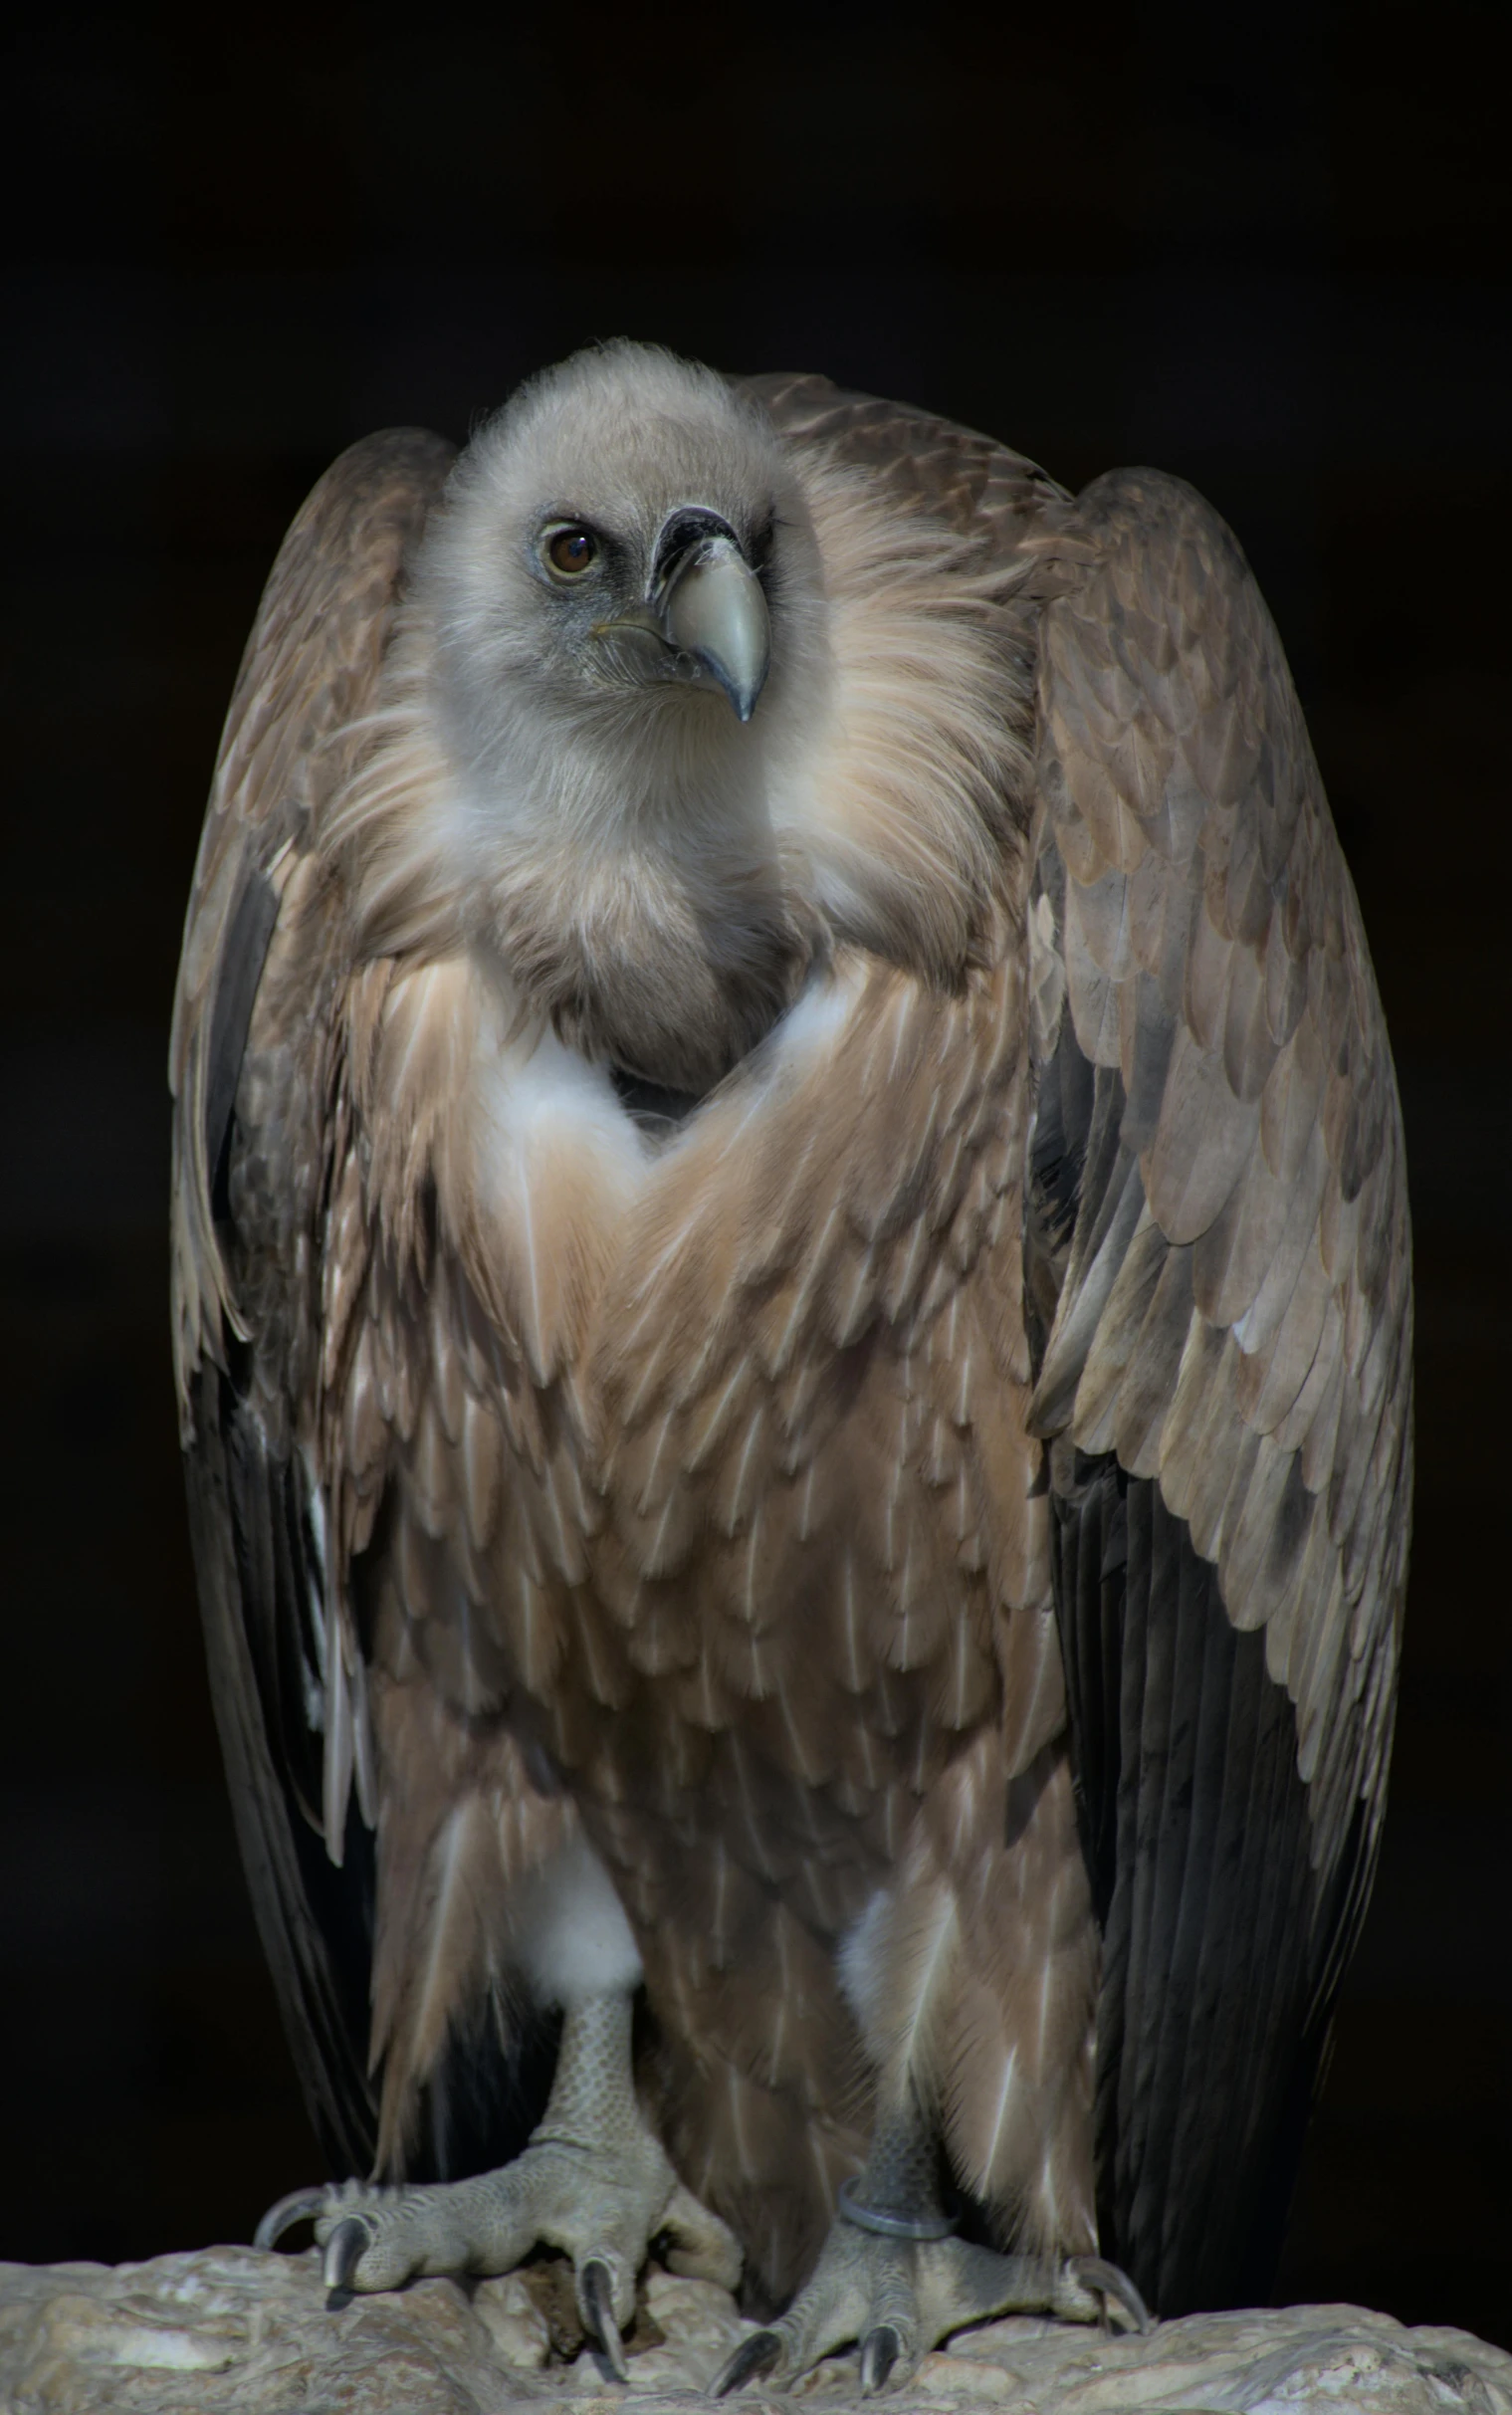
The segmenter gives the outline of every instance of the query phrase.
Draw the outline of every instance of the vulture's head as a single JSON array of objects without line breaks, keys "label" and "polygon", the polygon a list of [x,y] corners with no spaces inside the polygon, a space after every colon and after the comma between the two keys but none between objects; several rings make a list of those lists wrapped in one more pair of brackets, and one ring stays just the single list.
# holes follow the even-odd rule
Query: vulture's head
[{"label": "vulture's head", "polygon": [[645,346],[618,344],[576,356],[532,382],[476,436],[459,461],[416,564],[414,682],[428,738],[446,760],[443,801],[402,831],[367,894],[412,899],[421,881],[451,890],[478,943],[493,948],[512,984],[583,1051],[668,1087],[701,1092],[762,1034],[800,982],[811,944],[774,811],[826,715],[825,605],[817,545],[806,501],[762,408],[717,375]]},{"label": "vulture's head", "polygon": [[735,765],[753,749],[740,738],[770,689],[764,721],[783,718],[795,653],[813,642],[820,583],[808,513],[774,432],[759,407],[713,373],[646,346],[622,343],[578,355],[531,382],[475,439],[459,466],[430,555],[442,682],[461,734],[477,748],[544,715],[558,743],[571,738],[649,739],[677,758],[692,748]]},{"label": "vulture's head", "polygon": [[361,945],[370,953],[483,954],[512,995],[589,1057],[669,1089],[701,1094],[761,1037],[832,943],[859,942],[944,980],[958,978],[990,874],[1007,665],[949,532],[874,495],[854,470],[784,444],[761,404],[715,373],[646,346],[621,342],[575,356],[527,385],[462,453],[419,549],[392,669],[387,731],[343,816]]}]

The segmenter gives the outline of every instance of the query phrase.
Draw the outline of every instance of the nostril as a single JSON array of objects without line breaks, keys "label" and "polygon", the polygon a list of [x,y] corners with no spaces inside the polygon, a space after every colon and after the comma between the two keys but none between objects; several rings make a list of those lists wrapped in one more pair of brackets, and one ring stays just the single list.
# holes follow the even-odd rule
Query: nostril
[{"label": "nostril", "polygon": [[668,517],[658,535],[654,551],[653,580],[657,588],[665,588],[691,561],[698,559],[700,548],[721,541],[735,548],[745,559],[745,549],[735,530],[724,516],[706,507],[681,507]]}]

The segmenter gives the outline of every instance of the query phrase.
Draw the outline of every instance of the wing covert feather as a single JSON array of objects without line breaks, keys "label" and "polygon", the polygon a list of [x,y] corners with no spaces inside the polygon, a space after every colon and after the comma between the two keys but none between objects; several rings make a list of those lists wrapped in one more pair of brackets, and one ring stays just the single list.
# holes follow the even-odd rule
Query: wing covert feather
[{"label": "wing covert feather", "polygon": [[224,1331],[245,1340],[216,1235],[215,1193],[252,1010],[292,859],[309,851],[325,808],[341,786],[356,740],[349,734],[371,693],[389,630],[403,562],[450,468],[454,448],[424,430],[394,430],[354,444],[319,482],[283,542],[249,638],[225,724],[190,892],[170,1035],[169,1080],[175,1103],[173,1208],[175,1348],[181,1398],[200,1359],[218,1359]]}]

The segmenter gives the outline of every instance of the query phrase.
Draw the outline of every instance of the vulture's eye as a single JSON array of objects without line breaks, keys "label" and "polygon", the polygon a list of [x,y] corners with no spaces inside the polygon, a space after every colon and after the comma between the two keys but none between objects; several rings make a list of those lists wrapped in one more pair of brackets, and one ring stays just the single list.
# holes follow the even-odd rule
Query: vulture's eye
[{"label": "vulture's eye", "polygon": [[548,565],[559,576],[570,579],[579,576],[593,566],[600,554],[599,542],[588,528],[573,524],[556,529],[547,539],[545,549]]}]

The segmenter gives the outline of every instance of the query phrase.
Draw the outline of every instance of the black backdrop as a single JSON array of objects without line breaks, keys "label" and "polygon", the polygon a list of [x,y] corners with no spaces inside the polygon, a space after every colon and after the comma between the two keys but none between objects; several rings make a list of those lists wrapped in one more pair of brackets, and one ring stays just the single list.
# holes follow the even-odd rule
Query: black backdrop
[{"label": "black backdrop", "polygon": [[458,437],[529,368],[594,336],[635,332],[733,367],[808,366],[991,427],[1075,485],[1113,462],[1150,461],[1194,479],[1240,532],[1283,629],[1363,900],[1404,1076],[1419,1255],[1418,1528],[1395,1782],[1381,1880],[1307,2155],[1280,2294],[1357,2299],[1512,2341],[1512,1625],[1500,1539],[1508,1347],[1507,825],[1508,208],[1494,5],[1241,5],[1195,12],[942,5],[887,22],[874,7],[658,9],[625,0],[462,29],[436,12],[34,9],[5,67],[4,586],[1,1294],[0,2257],[124,2257],[249,2232],[261,2204],[317,2170],[235,1863],[200,1661],[179,1490],[165,1319],[165,1036],[181,912],[218,726],[262,577],[300,496],[338,447],[375,425],[418,420]]}]

